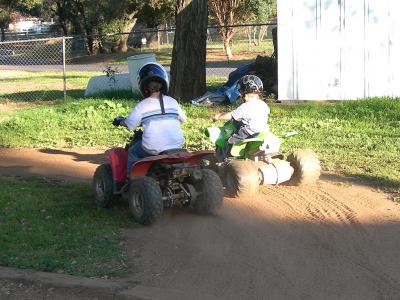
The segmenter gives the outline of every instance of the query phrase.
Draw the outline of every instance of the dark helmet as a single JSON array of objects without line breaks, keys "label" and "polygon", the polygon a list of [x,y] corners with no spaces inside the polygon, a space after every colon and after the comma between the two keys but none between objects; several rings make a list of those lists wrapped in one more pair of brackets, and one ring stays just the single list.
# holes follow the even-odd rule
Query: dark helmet
[{"label": "dark helmet", "polygon": [[242,95],[250,93],[260,93],[260,95],[263,91],[263,84],[260,78],[254,75],[245,75],[245,76],[238,80],[239,90]]},{"label": "dark helmet", "polygon": [[157,82],[161,83],[161,90],[160,88],[161,93],[166,94],[168,90],[169,86],[169,82],[168,75],[166,71],[163,66],[157,63],[152,62],[144,64],[139,70],[137,78],[138,86],[143,96],[149,96],[151,93],[148,86],[150,82]]}]

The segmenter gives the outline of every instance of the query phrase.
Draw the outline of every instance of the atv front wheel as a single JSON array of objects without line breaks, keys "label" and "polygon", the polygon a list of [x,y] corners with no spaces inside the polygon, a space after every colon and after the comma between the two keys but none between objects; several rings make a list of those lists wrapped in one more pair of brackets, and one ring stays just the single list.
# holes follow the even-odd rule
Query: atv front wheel
[{"label": "atv front wheel", "polygon": [[106,163],[108,164],[103,164],[98,167],[97,168],[94,174],[93,181],[93,189],[95,196],[95,201],[98,207],[106,207],[110,206],[113,199],[113,182],[110,164]]},{"label": "atv front wheel", "polygon": [[225,182],[227,191],[230,196],[251,196],[257,193],[259,187],[260,181],[258,169],[254,161],[248,160],[232,160],[226,167],[225,178]]},{"label": "atv front wheel", "polygon": [[320,176],[321,172],[320,162],[315,152],[309,149],[305,149],[301,150],[298,150],[289,155],[287,159],[291,165],[294,169],[294,173],[292,177],[291,182],[296,185],[310,185],[315,184],[318,180]]},{"label": "atv front wheel", "polygon": [[196,184],[196,189],[199,195],[195,201],[193,206],[195,211],[200,214],[210,214],[215,212],[215,210],[221,206],[223,202],[223,186],[221,181],[217,173],[212,170],[208,169],[202,169],[202,178],[199,183]]},{"label": "atv front wheel", "polygon": [[129,202],[130,210],[135,221],[142,224],[146,225],[150,224],[154,222],[161,216],[163,209],[163,205],[162,194],[159,186],[156,180],[150,177],[138,176],[130,180],[129,197]]}]

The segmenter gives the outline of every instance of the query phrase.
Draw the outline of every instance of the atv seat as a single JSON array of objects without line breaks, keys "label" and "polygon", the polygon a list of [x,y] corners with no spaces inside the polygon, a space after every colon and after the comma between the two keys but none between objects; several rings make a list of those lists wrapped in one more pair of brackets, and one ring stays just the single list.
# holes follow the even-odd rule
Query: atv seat
[{"label": "atv seat", "polygon": [[187,150],[185,149],[179,148],[176,148],[172,149],[168,149],[163,151],[158,154],[161,155],[167,155],[174,154],[182,152],[187,152]]}]

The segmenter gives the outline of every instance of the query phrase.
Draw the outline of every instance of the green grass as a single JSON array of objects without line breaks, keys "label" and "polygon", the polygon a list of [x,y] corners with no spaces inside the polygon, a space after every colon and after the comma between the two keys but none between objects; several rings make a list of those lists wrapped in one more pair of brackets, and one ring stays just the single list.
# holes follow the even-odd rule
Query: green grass
[{"label": "green grass", "polygon": [[[400,120],[400,101],[389,99],[372,99],[368,100],[331,103],[308,103],[293,105],[271,104],[270,126],[273,132],[279,135],[287,131],[296,131],[301,133],[285,141],[281,149],[286,153],[296,148],[312,148],[319,154],[325,170],[363,177],[378,186],[400,192],[400,155]],[[116,99],[106,100],[102,99],[88,99],[77,101],[58,102],[48,105],[31,106],[20,110],[0,118],[0,146],[5,147],[50,147],[54,148],[69,147],[109,147],[125,144],[131,134],[126,128],[114,128],[110,122],[116,115],[127,115],[136,102],[129,99]],[[210,109],[184,105],[189,120],[183,127],[186,138],[185,147],[191,150],[209,149],[213,147],[206,139],[203,132],[206,127],[216,125],[211,122],[211,115],[221,108]],[[225,107],[221,109],[227,110],[232,109]]]},{"label": "green grass", "polygon": [[[0,75],[0,103],[5,102],[20,102],[37,100],[46,101],[60,100],[64,98],[63,90],[64,86],[63,75],[60,68],[60,72],[37,72],[15,71],[7,71]],[[82,97],[86,88],[87,84],[91,77],[95,76],[104,75],[100,69],[99,72],[67,72],[67,94],[73,97]]]},{"label": "green grass", "polygon": [[[38,100],[43,101],[55,101],[64,99],[62,73],[52,72],[34,72],[8,71],[4,74],[0,74],[0,103],[13,102],[29,102]],[[101,72],[67,72],[67,96],[71,99],[77,99],[82,100],[87,85],[91,77],[105,74]],[[226,77],[209,76],[207,79],[208,90],[215,90],[220,86],[227,81]],[[130,91],[113,91],[109,93],[107,92],[96,97],[105,99],[114,98],[132,98]]]},{"label": "green grass", "polygon": [[288,106],[273,106],[270,122],[273,131],[279,133],[288,130],[294,130],[300,133],[287,141],[282,147],[288,151],[297,148],[312,148],[319,154],[325,170],[360,177],[377,187],[397,193],[398,200],[400,195],[400,144],[400,99],[371,99],[365,100],[342,102],[332,104],[328,103],[313,103]]},{"label": "green grass", "polygon": [[54,181],[32,180],[26,180],[0,177],[0,265],[20,268],[87,276],[122,275],[126,271],[124,246],[121,242],[119,228],[136,226],[128,215],[126,207],[116,205],[112,210],[96,209],[89,185],[64,185]]}]

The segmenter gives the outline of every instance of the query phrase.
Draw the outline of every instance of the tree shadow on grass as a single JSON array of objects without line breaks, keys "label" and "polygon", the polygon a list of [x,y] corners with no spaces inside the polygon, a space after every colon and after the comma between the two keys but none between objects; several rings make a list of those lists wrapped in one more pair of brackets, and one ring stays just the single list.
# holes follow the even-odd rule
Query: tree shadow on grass
[{"label": "tree shadow on grass", "polygon": [[[64,92],[61,90],[38,90],[36,91],[26,91],[22,92],[8,93],[0,94],[0,101],[9,102],[29,102],[42,101],[46,102],[64,100]],[[103,100],[120,99],[137,99],[139,95],[133,95],[130,90],[110,91],[88,97],[84,97],[85,89],[69,89],[66,94],[68,99],[74,100],[97,99]]]},{"label": "tree shadow on grass", "polygon": [[[10,93],[5,93],[0,95],[0,101],[13,102],[29,102],[42,101],[47,102],[51,101],[64,100],[64,92],[61,90],[36,90],[34,91],[29,91]],[[76,96],[79,94],[81,94],[83,98],[83,90],[70,91]]]},{"label": "tree shadow on grass", "polygon": [[[11,77],[4,78],[0,78],[0,82],[8,82],[12,84],[16,82],[27,82],[34,81],[34,83],[37,83],[38,79],[51,79],[58,80],[50,83],[58,83],[61,87],[63,84],[63,74],[60,72],[53,72],[56,74],[52,75],[43,75],[39,73],[37,77],[31,76]],[[88,80],[88,77],[92,77],[90,76],[85,76],[87,77],[76,75],[67,75],[67,80],[74,79],[83,79]]]}]

